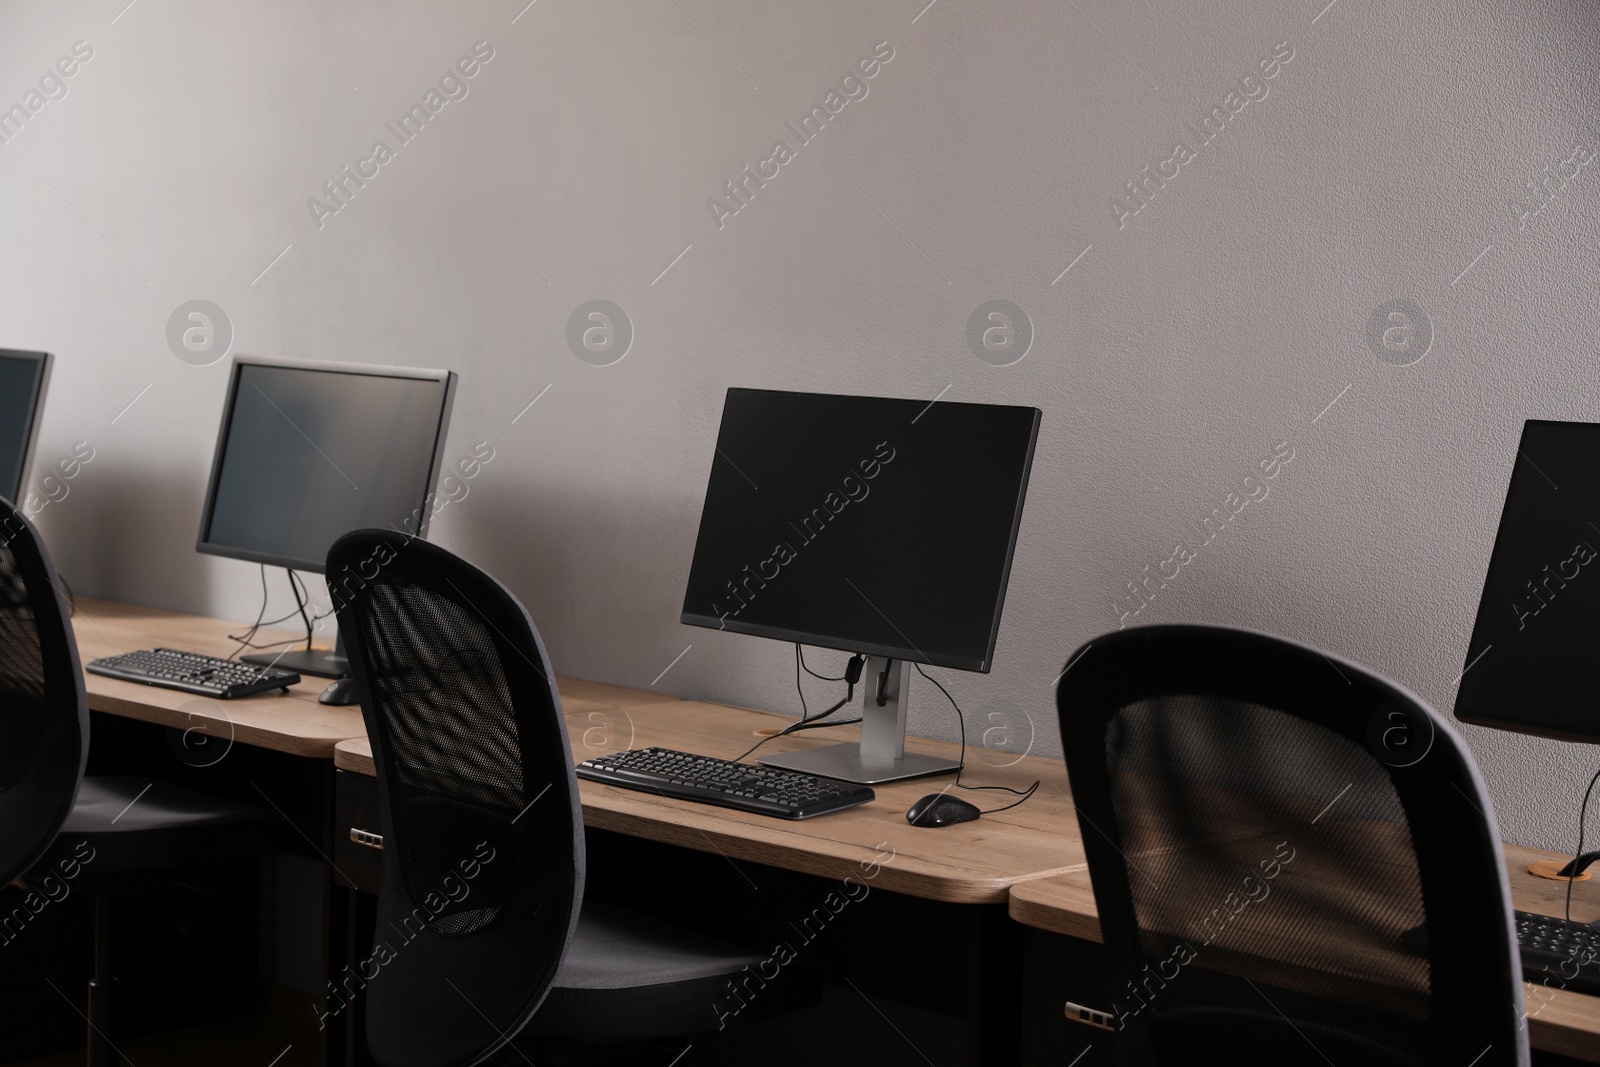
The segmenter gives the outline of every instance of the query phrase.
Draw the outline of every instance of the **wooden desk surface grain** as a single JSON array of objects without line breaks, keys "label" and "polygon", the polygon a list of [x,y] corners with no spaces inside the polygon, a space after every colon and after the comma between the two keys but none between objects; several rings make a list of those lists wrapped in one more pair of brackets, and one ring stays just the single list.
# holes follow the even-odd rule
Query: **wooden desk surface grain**
[{"label": "wooden desk surface grain", "polygon": [[[1039,792],[1022,806],[968,823],[938,829],[910,827],[904,814],[916,799],[949,785],[949,775],[875,787],[878,799],[861,807],[802,821],[790,821],[656,796],[591,781],[579,781],[586,825],[829,878],[863,877],[863,863],[880,863],[872,887],[951,903],[1004,903],[1015,883],[1081,868],[1086,863],[1060,760],[1025,757],[1008,767],[994,765],[1016,758],[969,746],[966,783],[1024,788],[1036,778],[1043,780]],[[564,707],[576,762],[611,751],[655,745],[733,759],[760,739],[757,730],[792,723],[791,717],[684,700],[676,703],[622,704],[609,709]],[[358,773],[374,774],[370,746],[364,737],[339,744],[335,766]],[[829,738],[793,736],[769,743],[762,751],[789,751],[858,738],[856,728],[825,731]],[[1017,799],[1005,793],[963,791],[965,798],[988,810]],[[954,758],[956,744],[912,738],[907,749]]]},{"label": "wooden desk surface grain", "polygon": [[[206,734],[293,755],[324,759],[334,758],[336,743],[351,737],[365,738],[365,730],[359,706],[332,707],[315,701],[329,680],[308,676],[287,691],[225,700],[85,673],[91,710]],[[163,646],[220,656],[229,655],[238,645],[226,636],[247,628],[244,624],[104,600],[79,597],[73,623],[82,662],[118,653]],[[578,715],[626,703],[676,702],[676,697],[586,681],[557,678],[568,711]],[[295,638],[290,632],[262,630],[257,642]]]},{"label": "wooden desk surface grain", "polygon": [[[1525,1006],[1529,1016],[1530,1038],[1534,1048],[1600,1063],[1600,997],[1528,983],[1525,989]],[[1098,915],[1088,871],[1082,870],[1022,883],[1011,888],[1010,916],[1025,925],[1080,939],[1101,941]],[[1530,861],[1570,857],[1509,844],[1504,846],[1514,909],[1550,915],[1564,915],[1565,884],[1528,874]],[[1571,918],[1583,922],[1600,921],[1600,878],[1573,884]]]}]

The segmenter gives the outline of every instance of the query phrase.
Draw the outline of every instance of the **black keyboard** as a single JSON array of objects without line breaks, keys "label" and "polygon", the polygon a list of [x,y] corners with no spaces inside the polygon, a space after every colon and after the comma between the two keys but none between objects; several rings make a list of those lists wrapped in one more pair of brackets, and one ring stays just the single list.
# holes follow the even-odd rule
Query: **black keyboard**
[{"label": "black keyboard", "polygon": [[1593,925],[1545,915],[1516,911],[1514,917],[1520,949],[1525,981],[1554,988],[1566,988],[1589,994],[1600,994],[1600,930]]},{"label": "black keyboard", "polygon": [[[1600,994],[1600,929],[1593,925],[1540,914],[1514,910],[1513,916],[1525,982],[1557,989],[1569,989],[1590,994]],[[1428,951],[1426,925],[1409,929],[1401,938],[1402,947],[1424,956]]]},{"label": "black keyboard", "polygon": [[758,766],[654,747],[626,751],[586,760],[575,769],[578,777],[632,789],[787,819],[803,819],[867,803],[876,798],[872,788],[795,771]]},{"label": "black keyboard", "polygon": [[252,665],[206,655],[165,648],[157,648],[126,653],[92,661],[84,668],[89,672],[124,680],[139,682],[224,699],[230,699],[274,689],[285,688],[301,681],[300,675],[292,671]]}]

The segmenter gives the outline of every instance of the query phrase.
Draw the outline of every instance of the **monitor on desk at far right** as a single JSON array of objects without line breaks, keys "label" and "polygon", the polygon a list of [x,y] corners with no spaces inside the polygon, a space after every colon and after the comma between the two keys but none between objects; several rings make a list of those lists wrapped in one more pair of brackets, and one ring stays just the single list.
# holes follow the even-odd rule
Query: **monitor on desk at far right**
[{"label": "monitor on desk at far right", "polygon": [[1600,646],[1600,424],[1528,420],[1521,437],[1455,704],[1455,716],[1463,722],[1573,741],[1600,743],[1600,677],[1594,669]]},{"label": "monitor on desk at far right", "polygon": [[36,436],[51,364],[49,353],[0,349],[0,497],[20,506],[24,504],[29,459]]}]

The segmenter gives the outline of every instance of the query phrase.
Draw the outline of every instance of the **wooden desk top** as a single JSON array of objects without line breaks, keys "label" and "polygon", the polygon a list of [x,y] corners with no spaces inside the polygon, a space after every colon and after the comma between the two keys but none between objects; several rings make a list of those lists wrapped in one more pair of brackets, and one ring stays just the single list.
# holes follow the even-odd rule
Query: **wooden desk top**
[{"label": "wooden desk top", "polygon": [[[1004,903],[1015,883],[1085,867],[1085,862],[1061,761],[1027,756],[1008,768],[994,767],[975,757],[986,750],[969,747],[966,783],[1022,788],[1042,778],[1040,791],[1024,805],[968,823],[938,829],[910,827],[904,814],[916,799],[947,786],[950,775],[875,787],[878,799],[865,806],[797,822],[660,797],[591,781],[579,781],[586,825],[829,878],[862,877],[862,863],[877,860],[882,866],[870,885],[895,892],[952,903]],[[690,701],[596,708],[564,707],[576,761],[611,751],[656,745],[725,758],[736,757],[760,738],[756,731],[794,721],[774,714]],[[776,740],[762,750],[780,752],[857,739],[858,730],[847,727]],[[356,773],[374,775],[370,746],[364,737],[337,745],[336,766]],[[956,744],[912,738],[908,749],[954,758]],[[1016,800],[1007,793],[964,793],[986,810]]]},{"label": "wooden desk top", "polygon": [[[85,673],[91,710],[187,730],[195,729],[240,743],[310,758],[333,759],[338,741],[366,735],[359,706],[333,707],[315,702],[329,680],[308,676],[286,693],[276,692],[225,701],[158,687]],[[237,645],[226,634],[247,628],[244,624],[103,600],[79,598],[73,622],[82,662],[122,652],[163,646],[221,656],[229,655]],[[570,713],[579,714],[627,703],[676,702],[676,697],[586,681],[558,678],[558,686]],[[294,639],[293,633],[263,630],[257,642]]]},{"label": "wooden desk top", "polygon": [[[946,786],[948,776],[878,787],[878,800],[861,808],[799,823],[658,797],[596,783],[581,783],[586,824],[610,830],[826,877],[861,876],[863,862],[880,865],[873,886],[932,899],[965,903],[1005,903],[1012,883],[1081,868],[1085,863],[1060,761],[1029,757],[1002,769],[969,755],[969,782],[1024,787],[1036,777],[1045,780],[1039,794],[1018,808],[950,828],[911,828],[903,814],[917,798]],[[327,681],[309,677],[288,691],[227,701],[86,674],[91,709],[180,729],[198,729],[242,743],[311,758],[333,758],[339,768],[369,775],[374,773],[359,708],[321,706],[315,699]],[[679,700],[671,695],[558,677],[576,760],[626,748],[658,745],[732,758],[758,740],[757,731],[793,721],[773,714]],[[82,660],[160,645],[225,656],[235,648],[226,635],[242,628],[227,621],[81,597],[74,623]],[[767,747],[780,752],[858,738],[858,731],[848,727],[820,736],[786,738]],[[912,749],[954,757],[954,744],[912,739]],[[967,797],[986,808],[1008,803],[1009,795],[973,793]],[[274,631],[260,640],[293,637]]]},{"label": "wooden desk top", "polygon": [[[1080,939],[1101,941],[1098,915],[1087,867],[1081,870],[1018,884],[1010,892],[1010,914],[1015,920],[1032,927]],[[1533,1047],[1600,1063],[1600,997],[1530,984],[1524,989]],[[1530,875],[1527,870],[1530,861],[1570,858],[1559,854],[1507,844],[1505,850],[1514,909],[1549,915],[1564,915],[1566,884]],[[1573,884],[1571,917],[1580,922],[1600,921],[1600,878]]]}]

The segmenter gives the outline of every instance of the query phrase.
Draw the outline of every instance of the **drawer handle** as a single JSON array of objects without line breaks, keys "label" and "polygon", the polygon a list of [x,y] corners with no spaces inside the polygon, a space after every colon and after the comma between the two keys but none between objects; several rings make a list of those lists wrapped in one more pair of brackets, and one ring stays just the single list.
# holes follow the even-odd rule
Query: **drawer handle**
[{"label": "drawer handle", "polygon": [[1113,1016],[1109,1013],[1072,1002],[1066,1002],[1064,1006],[1066,1019],[1102,1029],[1115,1031],[1118,1027],[1114,1025]]},{"label": "drawer handle", "polygon": [[352,827],[349,832],[350,840],[354,843],[379,850],[383,850],[383,835]]}]

